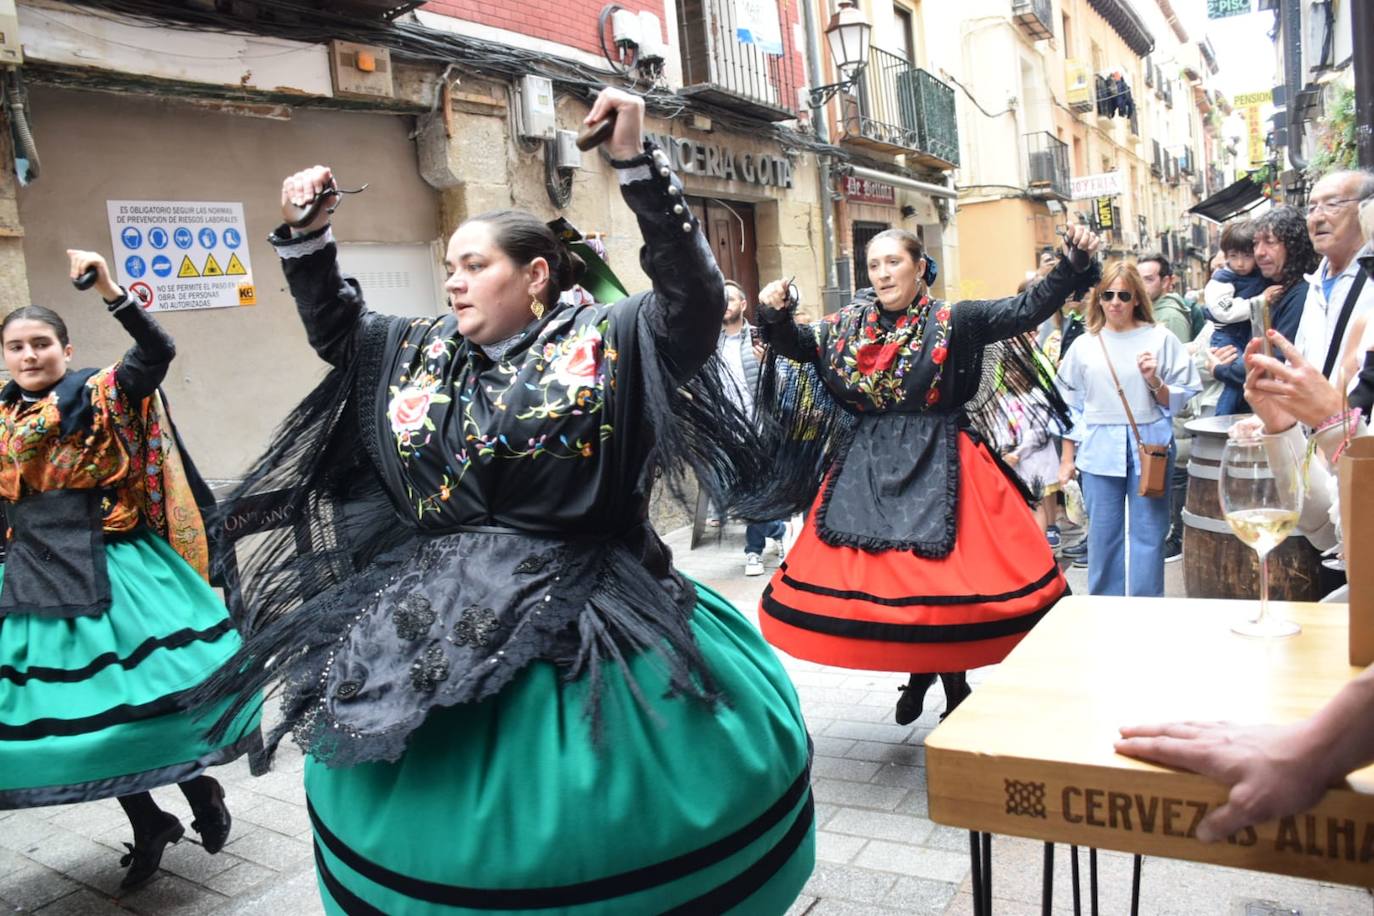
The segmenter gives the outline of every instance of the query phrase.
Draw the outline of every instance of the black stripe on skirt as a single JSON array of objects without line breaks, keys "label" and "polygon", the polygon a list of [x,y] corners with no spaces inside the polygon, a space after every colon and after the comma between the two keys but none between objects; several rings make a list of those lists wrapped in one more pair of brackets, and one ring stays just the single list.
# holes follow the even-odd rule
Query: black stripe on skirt
[{"label": "black stripe on skirt", "polygon": [[[307,798],[307,806],[316,837],[316,859],[324,885],[349,916],[374,916],[380,912],[345,888],[327,867],[320,850],[321,843],[344,864],[368,880],[403,896],[438,905],[488,910],[544,909],[590,904],[635,893],[676,881],[713,865],[738,852],[780,823],[804,796],[806,803],[780,842],[742,873],[698,900],[741,901],[764,885],[800,846],[814,818],[814,805],[810,790],[809,764],[780,798],[756,819],[720,840],[667,861],[591,881],[546,888],[485,889],[445,884],[418,879],[392,871],[358,854],[327,829]],[[701,911],[693,900],[678,911]]]}]

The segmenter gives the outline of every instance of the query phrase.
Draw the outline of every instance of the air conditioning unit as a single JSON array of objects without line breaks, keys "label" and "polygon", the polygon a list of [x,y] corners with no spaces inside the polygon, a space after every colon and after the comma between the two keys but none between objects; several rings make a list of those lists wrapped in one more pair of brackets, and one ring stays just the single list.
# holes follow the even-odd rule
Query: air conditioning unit
[{"label": "air conditioning unit", "polygon": [[1053,185],[1055,177],[1055,167],[1054,152],[1046,150],[1030,152],[1028,159],[1029,169],[1029,183],[1032,187]]}]

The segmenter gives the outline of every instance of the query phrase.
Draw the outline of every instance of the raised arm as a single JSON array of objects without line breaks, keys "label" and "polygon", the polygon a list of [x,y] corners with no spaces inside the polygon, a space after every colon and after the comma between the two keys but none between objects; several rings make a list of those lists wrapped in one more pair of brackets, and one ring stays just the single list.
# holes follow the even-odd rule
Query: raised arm
[{"label": "raised arm", "polygon": [[153,392],[164,379],[170,363],[175,356],[174,341],[142,306],[137,298],[113,282],[104,258],[96,252],[72,249],[67,251],[70,261],[70,275],[74,280],[92,267],[96,272],[96,280],[92,288],[101,296],[109,310],[135,341],[118,364],[115,373],[116,383],[124,394],[133,400],[140,400]]},{"label": "raised arm", "polygon": [[589,125],[613,116],[616,122],[606,148],[618,173],[622,196],[636,216],[644,243],[640,253],[641,269],[651,278],[653,289],[643,300],[641,315],[648,323],[660,353],[666,357],[679,381],[690,377],[713,354],[724,312],[724,281],[699,223],[684,199],[683,185],[671,169],[667,156],[654,144],[643,139],[643,99],[619,90],[605,89],[598,96],[585,120]]},{"label": "raised arm", "polygon": [[[360,288],[355,280],[342,275],[337,265],[337,250],[329,224],[330,216],[327,207],[321,207],[312,222],[296,229],[284,222],[268,238],[282,260],[283,270],[310,343],[320,357],[335,367],[346,365],[355,351],[358,332],[368,314]],[[287,177],[283,182],[281,199],[284,217],[288,220],[299,215],[301,208],[320,195],[333,185],[332,173],[328,167],[318,165]]]},{"label": "raised arm", "polygon": [[787,298],[788,281],[777,280],[770,283],[760,292],[758,313],[762,339],[780,355],[797,362],[810,362],[818,357],[824,344],[812,326],[797,323],[792,312],[792,306]]},{"label": "raised arm", "polygon": [[1094,256],[1100,245],[1100,239],[1087,226],[1076,225],[1069,227],[1065,237],[1064,256],[1047,276],[1018,295],[994,300],[970,300],[958,302],[953,311],[956,338],[960,338],[960,345],[984,345],[1035,329],[1040,323],[1060,309],[1071,293],[1084,291],[1094,285],[1100,277],[1100,266]]}]

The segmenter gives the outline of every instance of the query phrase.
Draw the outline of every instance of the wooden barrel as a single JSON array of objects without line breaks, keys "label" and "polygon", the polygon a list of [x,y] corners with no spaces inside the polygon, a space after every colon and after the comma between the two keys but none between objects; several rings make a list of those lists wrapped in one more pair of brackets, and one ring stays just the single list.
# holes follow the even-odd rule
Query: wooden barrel
[{"label": "wooden barrel", "polygon": [[[1239,416],[1199,418],[1186,424],[1194,436],[1188,468],[1189,481],[1183,517],[1184,527],[1183,556],[1186,593],[1191,598],[1255,599],[1259,594],[1258,554],[1234,535],[1220,506],[1219,473],[1228,430]],[[1306,538],[1295,532],[1268,556],[1270,596],[1276,600],[1318,601],[1322,596],[1319,585],[1320,555]]]}]

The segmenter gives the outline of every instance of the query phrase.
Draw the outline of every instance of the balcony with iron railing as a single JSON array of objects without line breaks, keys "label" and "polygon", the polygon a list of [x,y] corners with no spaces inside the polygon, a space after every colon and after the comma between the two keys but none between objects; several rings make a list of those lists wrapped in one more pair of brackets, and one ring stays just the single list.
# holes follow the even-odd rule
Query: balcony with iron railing
[{"label": "balcony with iron railing", "polygon": [[784,121],[797,117],[800,65],[785,9],[779,2],[779,15],[782,23],[780,53],[770,53],[755,45],[738,41],[738,5],[730,0],[682,0],[677,7],[683,78],[681,94],[700,98],[746,115],[768,121]]},{"label": "balcony with iron railing", "polygon": [[899,55],[875,47],[870,49],[868,63],[860,77],[854,94],[842,96],[840,138],[844,142],[890,154],[905,154],[909,162],[939,169],[957,167],[959,163],[959,146],[954,89]]},{"label": "balcony with iron railing", "polygon": [[1152,140],[1152,158],[1150,167],[1152,175],[1156,177],[1163,177],[1165,173],[1164,153],[1162,148],[1157,140]]},{"label": "balcony with iron railing", "polygon": [[1067,200],[1071,199],[1069,156],[1067,144],[1047,132],[1026,133],[1028,190],[1033,198]]},{"label": "balcony with iron railing", "polygon": [[1012,0],[1012,10],[1013,18],[1022,29],[1034,40],[1053,38],[1053,10],[1051,0]]}]

